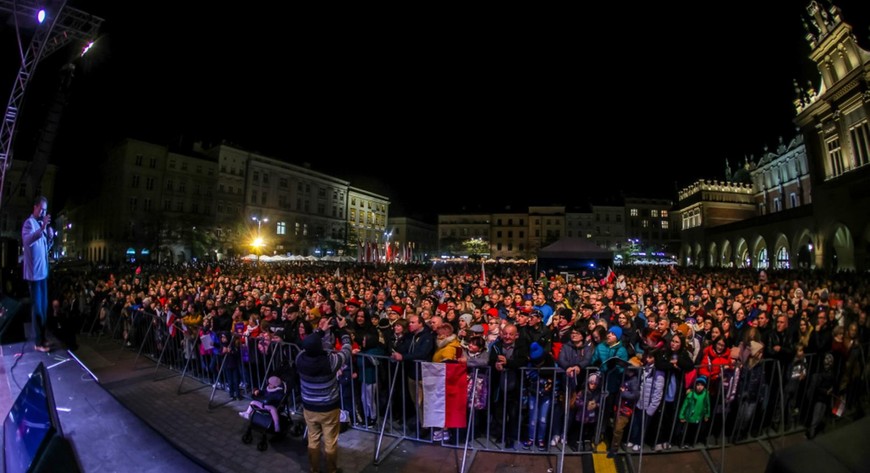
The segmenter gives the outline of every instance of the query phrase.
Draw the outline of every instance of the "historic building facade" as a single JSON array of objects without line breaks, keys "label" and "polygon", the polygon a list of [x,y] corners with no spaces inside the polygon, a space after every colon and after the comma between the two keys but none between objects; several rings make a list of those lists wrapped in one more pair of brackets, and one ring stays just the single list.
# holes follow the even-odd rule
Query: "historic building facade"
[{"label": "historic building facade", "polygon": [[[728,183],[700,181],[681,192],[678,206],[683,226],[681,262],[688,265],[769,268],[811,267],[832,270],[870,270],[870,198],[870,54],[859,46],[851,27],[843,22],[837,6],[812,1],[807,9],[810,19],[806,37],[811,49],[810,58],[817,65],[821,78],[819,86],[802,88],[796,84],[795,121],[802,134],[786,145],[781,141],[776,151],[764,154],[758,161],[748,158],[742,169],[732,175],[728,169]],[[713,210],[718,208],[719,220],[711,218]],[[749,204],[755,205],[751,216]]]},{"label": "historic building facade", "polygon": [[196,144],[191,152],[175,152],[163,146],[127,138],[110,149],[104,164],[100,198],[69,211],[67,218],[75,227],[69,253],[90,261],[102,262],[138,259],[181,262],[194,258],[210,259],[256,252],[261,254],[336,255],[357,250],[348,240],[351,204],[355,215],[366,212],[362,229],[382,234],[385,227],[389,206],[389,198],[351,187],[349,182],[314,170],[225,144],[205,148]]}]

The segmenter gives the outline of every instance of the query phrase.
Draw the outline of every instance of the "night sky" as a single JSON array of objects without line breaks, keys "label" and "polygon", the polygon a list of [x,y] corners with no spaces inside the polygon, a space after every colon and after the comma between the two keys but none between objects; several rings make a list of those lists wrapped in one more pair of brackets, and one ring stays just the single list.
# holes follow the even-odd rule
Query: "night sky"
[{"label": "night sky", "polygon": [[[788,140],[795,136],[792,79],[819,84],[800,20],[807,1],[750,3],[697,2],[687,11],[676,12],[674,3],[648,2],[644,6],[614,7],[612,2],[571,11],[459,10],[269,11],[243,4],[199,10],[162,2],[103,2],[70,0],[69,5],[106,18],[101,39],[79,65],[53,160],[64,169],[58,200],[86,198],[81,182],[93,168],[88,167],[113,139],[129,136],[183,149],[196,140],[227,141],[297,164],[307,162],[316,170],[344,178],[392,197],[392,215],[429,215],[442,211],[491,211],[508,205],[549,204],[583,205],[625,195],[669,197],[699,177],[723,179],[725,158],[735,166],[747,155],[775,148],[779,135]],[[50,96],[56,69],[71,56],[66,50],[43,62],[26,104],[34,110]],[[2,29],[3,79],[0,91],[10,91],[14,64],[9,26]],[[16,152],[24,159],[36,117],[23,123]],[[863,2],[842,2],[845,17],[866,20]],[[866,28],[857,33],[866,45]]]}]

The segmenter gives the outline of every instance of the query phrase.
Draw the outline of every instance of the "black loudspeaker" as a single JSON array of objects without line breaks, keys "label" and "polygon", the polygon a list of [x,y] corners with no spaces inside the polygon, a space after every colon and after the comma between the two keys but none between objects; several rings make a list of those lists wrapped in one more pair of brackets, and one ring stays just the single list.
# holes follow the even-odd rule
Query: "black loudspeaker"
[{"label": "black loudspeaker", "polygon": [[80,473],[81,471],[77,458],[71,444],[65,437],[58,435],[54,435],[48,442],[44,452],[39,458],[35,459],[30,471],[33,473],[53,473],[61,471],[72,473]]},{"label": "black loudspeaker", "polygon": [[9,297],[3,296],[0,300],[0,344],[8,344],[21,342],[26,339],[24,331],[24,313],[29,314],[29,311],[22,310],[22,304],[15,300]]}]

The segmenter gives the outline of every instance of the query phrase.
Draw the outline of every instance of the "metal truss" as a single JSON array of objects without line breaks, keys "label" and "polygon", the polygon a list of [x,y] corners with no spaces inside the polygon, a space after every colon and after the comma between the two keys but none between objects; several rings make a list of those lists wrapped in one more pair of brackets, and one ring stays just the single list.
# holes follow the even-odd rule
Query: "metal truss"
[{"label": "metal truss", "polygon": [[[15,80],[6,110],[0,123],[0,208],[2,203],[7,172],[12,164],[12,149],[16,131],[16,126],[28,83],[32,78],[40,61],[73,41],[89,42],[94,40],[103,19],[74,8],[66,7],[66,0],[60,1],[51,4],[41,3],[31,0],[0,0],[0,13],[10,13],[15,27],[19,46],[20,68]],[[22,24],[32,24],[41,8],[47,8],[54,11],[46,23],[38,26],[25,50],[22,34]]]}]

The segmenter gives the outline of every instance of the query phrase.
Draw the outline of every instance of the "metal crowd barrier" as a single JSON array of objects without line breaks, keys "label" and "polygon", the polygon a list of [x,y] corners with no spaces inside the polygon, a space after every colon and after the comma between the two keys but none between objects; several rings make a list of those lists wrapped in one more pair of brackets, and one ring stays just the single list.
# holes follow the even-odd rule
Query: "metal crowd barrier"
[{"label": "metal crowd barrier", "polygon": [[[601,440],[610,443],[623,400],[620,392],[607,392],[604,374],[596,367],[585,368],[577,379],[570,379],[560,367],[527,368],[501,373],[487,367],[468,369],[470,383],[485,382],[488,389],[481,400],[478,389],[469,389],[467,428],[451,429],[440,445],[464,450],[461,471],[466,471],[479,451],[558,455],[557,471],[563,471],[566,457],[592,454]],[[726,446],[752,441],[772,440],[802,429],[820,409],[813,401],[813,383],[821,369],[821,356],[807,354],[805,377],[793,381],[776,360],[763,359],[751,368],[747,365],[723,367],[717,378],[708,381],[711,411],[709,419],[690,429],[682,426],[678,416],[688,388],[685,374],[665,374],[662,401],[652,416],[640,415],[636,408],[624,426],[623,441],[631,441],[633,429],[640,429],[640,450],[625,449],[617,454],[626,455],[635,472],[642,469],[644,455],[683,445],[702,452],[712,470],[725,471]],[[409,379],[420,379],[420,362],[413,362],[414,377],[407,376],[407,362],[396,362],[389,357],[356,353],[339,374],[341,405],[352,428],[376,433],[372,459],[378,465],[403,439],[434,443],[430,429],[422,427],[421,417],[411,392],[422,387]],[[226,383],[224,356],[204,350],[198,327],[183,329],[180,321],[168,326],[161,315],[124,321],[123,317],[104,316],[98,340],[107,332],[116,340],[135,342],[136,355],[153,359],[156,373],[161,366],[180,376],[179,395],[186,378],[198,379],[203,385],[188,392],[212,386],[207,408],[214,409],[230,401],[216,402],[216,395]],[[300,350],[296,345],[231,334],[230,343],[240,344],[241,393],[249,395],[253,386],[263,387],[271,374],[293,371],[293,361]],[[297,385],[292,384],[291,411],[302,412]],[[587,390],[589,376],[598,374],[601,391]],[[718,469],[709,454],[710,449],[722,449]],[[629,372],[643,369],[626,366],[619,384]],[[830,418],[830,406],[824,404],[822,413]],[[867,351],[859,347],[862,360],[867,363]],[[117,337],[125,326],[129,338]],[[534,440],[526,449],[522,441]],[[544,440],[542,449],[538,449],[537,440]],[[538,389],[543,379],[548,388]],[[840,370],[833,375],[839,381]]]}]

